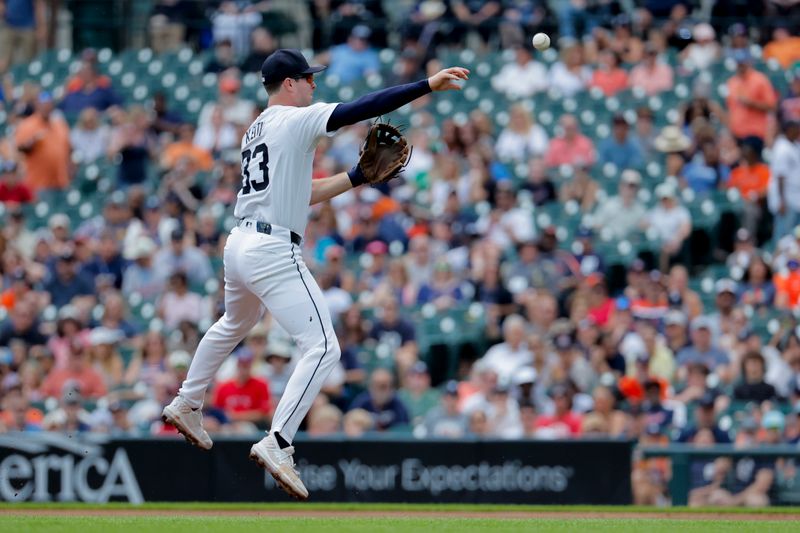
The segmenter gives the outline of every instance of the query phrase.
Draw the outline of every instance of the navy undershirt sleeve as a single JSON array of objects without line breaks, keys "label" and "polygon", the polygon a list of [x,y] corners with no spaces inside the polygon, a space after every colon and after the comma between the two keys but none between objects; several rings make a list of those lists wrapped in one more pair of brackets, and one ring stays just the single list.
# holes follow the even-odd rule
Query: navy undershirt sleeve
[{"label": "navy undershirt sleeve", "polygon": [[426,78],[417,82],[391,87],[368,94],[350,102],[338,104],[329,117],[326,128],[329,133],[344,126],[354,124],[361,121],[388,113],[432,91]]}]

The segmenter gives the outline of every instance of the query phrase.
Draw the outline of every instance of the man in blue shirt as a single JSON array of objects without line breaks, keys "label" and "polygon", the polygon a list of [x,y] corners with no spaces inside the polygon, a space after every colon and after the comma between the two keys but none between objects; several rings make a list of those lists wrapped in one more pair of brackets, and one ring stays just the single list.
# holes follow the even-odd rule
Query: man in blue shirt
[{"label": "man in blue shirt", "polygon": [[41,37],[45,36],[45,0],[0,0],[0,73],[5,72],[12,64],[32,61],[36,54],[37,44],[37,36]]},{"label": "man in blue shirt", "polygon": [[349,409],[364,409],[373,415],[375,429],[380,431],[392,428],[408,425],[410,420],[407,409],[398,398],[395,392],[392,375],[388,370],[379,368],[372,373],[368,390],[356,397]]},{"label": "man in blue shirt", "polygon": [[86,49],[82,54],[81,66],[77,74],[68,80],[65,86],[66,93],[59,107],[65,114],[76,115],[86,108],[93,108],[99,111],[106,111],[109,107],[121,104],[122,100],[113,88],[111,79],[107,76],[100,73],[97,66],[97,53],[92,49]]},{"label": "man in blue shirt", "polygon": [[88,280],[84,275],[79,274],[76,264],[76,259],[71,250],[69,250],[60,255],[57,260],[50,279],[45,285],[45,289],[51,296],[51,303],[59,308],[70,303],[74,297],[94,296],[94,287],[92,281]]},{"label": "man in blue shirt", "polygon": [[598,145],[599,159],[600,164],[613,163],[618,169],[641,168],[643,163],[642,149],[638,141],[629,135],[629,126],[625,118],[620,114],[613,116],[612,125],[612,135],[604,140]]},{"label": "man in blue shirt", "polygon": [[378,54],[369,44],[368,40],[371,34],[369,28],[363,25],[357,25],[353,29],[346,43],[330,48],[330,64],[327,75],[334,75],[338,77],[341,83],[346,84],[362,79],[370,74],[379,72],[380,64]]},{"label": "man in blue shirt", "polygon": [[719,149],[714,141],[706,141],[701,144],[700,149],[682,169],[682,174],[688,186],[697,193],[702,194],[712,192],[728,181],[730,174],[730,168],[720,160],[720,154]]},{"label": "man in blue shirt", "polygon": [[678,352],[677,357],[677,361],[680,366],[685,366],[691,363],[701,363],[705,365],[713,371],[718,371],[720,367],[726,367],[729,363],[729,358],[726,352],[712,344],[711,321],[706,316],[701,316],[694,319],[691,324],[691,344]]}]

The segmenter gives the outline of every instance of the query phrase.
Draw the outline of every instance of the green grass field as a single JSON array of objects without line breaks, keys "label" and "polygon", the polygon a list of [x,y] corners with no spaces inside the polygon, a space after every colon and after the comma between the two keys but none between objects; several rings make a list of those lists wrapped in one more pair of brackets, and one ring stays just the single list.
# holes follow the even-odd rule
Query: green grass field
[{"label": "green grass field", "polygon": [[150,504],[134,506],[124,504],[92,505],[52,504],[0,504],[0,532],[107,533],[153,531],[161,532],[248,533],[255,531],[271,531],[285,533],[312,531],[329,532],[366,532],[425,531],[432,533],[511,532],[534,531],[543,532],[596,531],[603,532],[661,532],[672,531],[691,532],[728,531],[777,532],[800,531],[800,508],[776,508],[760,510],[734,510],[673,508],[663,510],[635,507],[454,505],[318,504]]}]

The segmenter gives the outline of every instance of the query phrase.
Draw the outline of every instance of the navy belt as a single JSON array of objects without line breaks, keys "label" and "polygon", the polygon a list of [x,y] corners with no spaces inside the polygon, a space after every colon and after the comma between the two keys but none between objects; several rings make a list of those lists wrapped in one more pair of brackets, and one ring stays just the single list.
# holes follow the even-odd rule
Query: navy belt
[{"label": "navy belt", "polygon": [[[248,219],[240,219],[237,225],[241,226],[254,227],[255,231],[265,234],[270,235],[273,233],[273,227],[271,223],[260,221],[255,221]],[[288,230],[290,235],[290,239],[293,244],[300,245],[302,240],[302,237],[294,231]]]}]

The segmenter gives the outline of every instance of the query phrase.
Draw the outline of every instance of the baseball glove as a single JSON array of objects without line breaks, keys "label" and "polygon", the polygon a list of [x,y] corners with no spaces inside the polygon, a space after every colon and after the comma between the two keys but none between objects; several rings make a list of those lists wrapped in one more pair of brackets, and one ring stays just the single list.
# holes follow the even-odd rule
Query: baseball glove
[{"label": "baseball glove", "polygon": [[360,156],[358,166],[363,173],[365,182],[373,186],[387,181],[398,176],[401,171],[407,166],[411,153],[411,148],[406,139],[398,128],[387,123],[377,122],[371,125],[360,151]]}]

